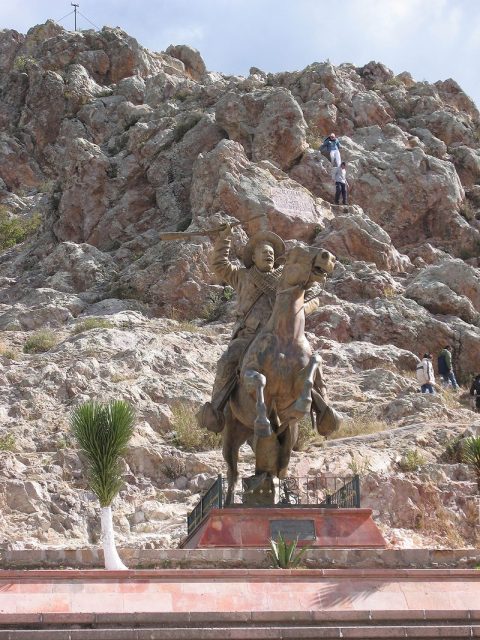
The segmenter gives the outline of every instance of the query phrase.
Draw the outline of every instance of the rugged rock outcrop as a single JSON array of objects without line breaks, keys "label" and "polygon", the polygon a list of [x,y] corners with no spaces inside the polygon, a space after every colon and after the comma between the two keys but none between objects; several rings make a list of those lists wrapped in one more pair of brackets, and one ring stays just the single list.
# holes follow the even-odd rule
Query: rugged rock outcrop
[{"label": "rugged rock outcrop", "polygon": [[[300,71],[270,74],[253,67],[246,78],[208,71],[199,52],[186,45],[172,45],[163,53],[150,53],[119,28],[71,33],[49,20],[23,35],[11,30],[0,31],[0,507],[0,546],[90,545],[98,540],[98,525],[93,497],[87,490],[83,466],[68,433],[70,406],[86,399],[124,397],[135,405],[139,422],[125,461],[126,485],[117,502],[116,526],[123,544],[172,545],[184,534],[184,515],[222,466],[219,450],[190,451],[178,434],[182,423],[191,429],[195,408],[209,396],[216,361],[228,342],[235,294],[214,279],[208,264],[213,237],[207,230],[224,222],[237,222],[231,258],[240,258],[248,235],[266,227],[280,234],[290,246],[299,242],[325,247],[338,256],[338,267],[319,297],[319,309],[308,318],[309,341],[323,354],[330,398],[345,419],[343,437],[294,454],[292,468],[298,475],[360,472],[365,476],[363,494],[392,546],[476,544],[473,508],[476,490],[470,470],[456,461],[445,461],[445,445],[466,433],[476,433],[478,422],[465,392],[419,395],[414,374],[419,355],[451,344],[457,377],[465,385],[480,366],[480,116],[475,105],[453,80],[428,84],[374,62],[361,67],[315,63]],[[333,130],[340,137],[350,185],[350,206],[334,206],[331,163],[318,152],[322,139]],[[183,242],[161,243],[157,234],[163,231],[207,231]],[[251,457],[242,458],[242,473],[251,470]],[[420,468],[405,471],[413,454]]]}]

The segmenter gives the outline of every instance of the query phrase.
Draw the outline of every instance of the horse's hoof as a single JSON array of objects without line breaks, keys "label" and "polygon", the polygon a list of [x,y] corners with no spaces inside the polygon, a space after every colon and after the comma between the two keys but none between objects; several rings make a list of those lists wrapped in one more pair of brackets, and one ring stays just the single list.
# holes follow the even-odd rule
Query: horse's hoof
[{"label": "horse's hoof", "polygon": [[273,433],[269,419],[257,419],[254,423],[254,435],[260,438],[270,437]]}]

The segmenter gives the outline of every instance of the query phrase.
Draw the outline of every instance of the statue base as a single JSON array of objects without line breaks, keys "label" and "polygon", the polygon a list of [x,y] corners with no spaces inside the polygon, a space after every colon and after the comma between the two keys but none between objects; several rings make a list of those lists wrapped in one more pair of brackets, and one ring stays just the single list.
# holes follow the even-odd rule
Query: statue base
[{"label": "statue base", "polygon": [[271,539],[276,539],[280,533],[287,540],[298,540],[299,546],[308,546],[314,548],[386,548],[386,542],[372,518],[372,510],[359,508],[336,509],[312,507],[246,507],[242,505],[220,509],[214,508],[193,532],[184,540],[180,546],[187,549],[204,548],[260,548],[269,547]]}]

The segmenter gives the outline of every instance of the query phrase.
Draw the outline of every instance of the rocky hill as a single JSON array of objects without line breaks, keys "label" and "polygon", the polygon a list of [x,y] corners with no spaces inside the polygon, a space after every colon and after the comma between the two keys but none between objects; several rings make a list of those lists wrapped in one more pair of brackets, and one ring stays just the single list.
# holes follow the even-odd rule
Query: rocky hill
[{"label": "rocky hill", "polygon": [[[71,33],[49,20],[23,35],[11,30],[0,31],[0,508],[0,547],[81,546],[97,543],[99,527],[95,499],[87,492],[81,461],[69,440],[68,419],[72,406],[84,400],[124,397],[136,406],[139,423],[125,462],[126,486],[116,504],[116,525],[122,545],[173,546],[185,532],[184,515],[222,466],[220,450],[193,440],[192,411],[209,395],[216,361],[228,341],[234,300],[231,291],[215,281],[207,263],[211,244],[207,236],[188,242],[159,242],[160,230],[203,230],[226,220],[244,222],[234,241],[239,257],[246,237],[264,225],[286,238],[328,248],[340,258],[334,275],[321,295],[321,307],[309,320],[310,341],[324,356],[330,398],[346,420],[337,440],[307,442],[305,451],[295,453],[292,468],[297,474],[362,472],[363,505],[372,507],[388,541],[395,546],[472,546],[478,541],[478,491],[472,471],[455,459],[455,438],[478,429],[480,417],[471,410],[466,388],[457,394],[420,395],[413,375],[418,355],[452,344],[458,379],[465,385],[480,366],[480,116],[474,104],[453,79],[430,84],[372,62],[361,68],[348,64],[313,63],[303,71],[269,74],[253,67],[248,78],[207,71],[199,53],[187,46],[171,46],[163,53],[148,52],[119,28]],[[318,153],[319,143],[331,130],[340,135],[352,189],[350,207],[334,206],[329,162]],[[242,466],[248,470],[253,457],[244,449]]]}]

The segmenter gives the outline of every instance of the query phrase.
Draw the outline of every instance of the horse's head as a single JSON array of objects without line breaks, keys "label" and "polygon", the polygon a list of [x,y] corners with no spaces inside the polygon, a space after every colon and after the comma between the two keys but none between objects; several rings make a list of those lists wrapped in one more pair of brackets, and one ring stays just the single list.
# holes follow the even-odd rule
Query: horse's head
[{"label": "horse's head", "polygon": [[304,289],[316,282],[325,282],[327,276],[332,274],[335,267],[336,259],[334,255],[328,251],[324,249],[313,247],[294,247],[288,251],[283,271],[283,281],[288,286],[302,286]]}]

